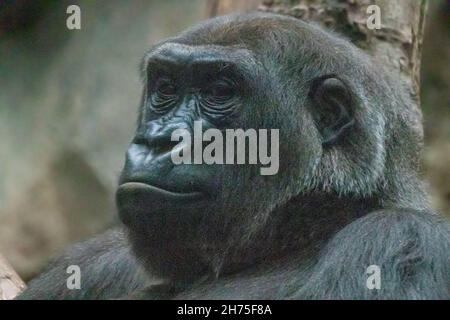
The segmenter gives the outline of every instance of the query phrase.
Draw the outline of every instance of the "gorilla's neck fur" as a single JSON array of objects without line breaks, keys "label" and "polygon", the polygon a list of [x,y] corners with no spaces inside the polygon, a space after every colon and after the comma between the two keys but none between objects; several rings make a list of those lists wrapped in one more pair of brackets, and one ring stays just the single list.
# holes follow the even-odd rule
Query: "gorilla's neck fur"
[{"label": "gorilla's neck fur", "polygon": [[216,278],[220,275],[228,275],[242,271],[247,271],[248,267],[256,265],[258,269],[270,268],[279,264],[287,257],[295,256],[305,258],[314,258],[327,241],[339,230],[352,221],[376,209],[380,208],[378,200],[352,198],[326,193],[313,193],[305,195],[300,195],[293,198],[284,205],[276,208],[271,214],[265,225],[248,240],[240,246],[236,246],[224,253],[227,257],[220,260],[228,262],[219,266],[212,266]]},{"label": "gorilla's neck fur", "polygon": [[157,249],[146,237],[130,232],[130,239],[136,254],[144,264],[151,275],[166,278],[168,283],[177,284],[181,291],[185,287],[201,279],[213,280],[223,276],[239,275],[241,273],[263,272],[276,267],[283,267],[285,261],[294,258],[301,262],[317,256],[320,250],[325,244],[336,232],[355,219],[379,208],[379,200],[344,197],[328,193],[315,192],[296,196],[283,205],[277,207],[270,213],[266,222],[246,240],[241,237],[231,237],[230,242],[218,247],[214,245],[206,251],[200,252],[189,252],[189,247],[179,243],[173,247],[167,244],[164,251]]}]

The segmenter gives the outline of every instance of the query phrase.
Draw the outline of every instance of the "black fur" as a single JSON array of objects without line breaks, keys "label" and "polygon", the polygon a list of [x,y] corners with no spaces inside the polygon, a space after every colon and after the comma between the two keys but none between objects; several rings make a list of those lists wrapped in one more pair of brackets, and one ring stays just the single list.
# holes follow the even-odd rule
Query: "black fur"
[{"label": "black fur", "polygon": [[[81,243],[76,244],[65,251],[63,255],[52,261],[40,276],[30,282],[25,292],[20,295],[18,299],[112,299],[130,295],[135,291],[144,288],[148,282],[147,277],[132,254],[123,230],[116,229]],[[82,290],[68,290],[67,285],[67,280],[70,275],[66,271],[70,265],[76,265],[80,267],[81,273]]]}]

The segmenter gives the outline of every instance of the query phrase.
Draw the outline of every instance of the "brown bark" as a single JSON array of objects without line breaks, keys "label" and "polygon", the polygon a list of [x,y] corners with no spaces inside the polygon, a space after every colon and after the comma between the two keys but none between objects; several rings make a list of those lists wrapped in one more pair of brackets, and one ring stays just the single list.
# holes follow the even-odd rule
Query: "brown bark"
[{"label": "brown bark", "polygon": [[225,14],[233,12],[241,12],[250,11],[256,9],[261,4],[262,0],[208,0],[206,6],[206,16],[211,17]]},{"label": "brown bark", "polygon": [[18,275],[0,254],[0,300],[8,300],[13,299],[17,295],[25,288],[25,284]]},{"label": "brown bark", "polygon": [[[418,97],[420,81],[420,61],[425,17],[427,5],[427,0],[404,0],[400,1],[384,0],[273,0],[251,1],[227,0],[213,0],[208,3],[210,16],[225,14],[229,12],[255,9],[289,15],[306,20],[314,21],[340,32],[348,37],[359,47],[370,53],[384,65],[388,66],[392,70],[398,70],[401,76],[411,87],[413,95]],[[378,5],[381,10],[381,29],[369,30],[366,25],[369,14],[365,12],[370,4]]]}]

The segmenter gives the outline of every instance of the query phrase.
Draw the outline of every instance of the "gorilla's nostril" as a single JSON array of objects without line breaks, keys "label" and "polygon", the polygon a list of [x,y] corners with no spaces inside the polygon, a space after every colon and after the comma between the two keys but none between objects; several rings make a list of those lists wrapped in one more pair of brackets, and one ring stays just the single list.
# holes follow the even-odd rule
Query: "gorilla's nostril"
[{"label": "gorilla's nostril", "polygon": [[144,137],[140,135],[136,135],[133,140],[132,142],[133,144],[144,145],[148,145],[148,140]]},{"label": "gorilla's nostril", "polygon": [[155,131],[151,132],[147,131],[146,138],[146,143],[150,149],[152,151],[157,154],[166,154],[170,152],[178,143],[177,141],[172,141],[171,137],[172,133],[177,127],[167,126],[160,129],[156,132]]},{"label": "gorilla's nostril", "polygon": [[164,145],[157,146],[152,148],[152,150],[156,152],[158,154],[163,154],[170,153],[175,145],[168,144],[164,144]]}]

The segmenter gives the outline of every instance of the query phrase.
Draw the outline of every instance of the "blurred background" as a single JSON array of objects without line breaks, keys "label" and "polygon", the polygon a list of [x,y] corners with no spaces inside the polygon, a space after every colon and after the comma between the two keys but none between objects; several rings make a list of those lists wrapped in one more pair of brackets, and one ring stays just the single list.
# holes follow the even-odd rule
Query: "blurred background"
[{"label": "blurred background", "polygon": [[[175,34],[207,16],[206,0],[112,0],[108,1],[24,0],[0,0],[0,251],[26,281],[38,272],[50,257],[69,244],[104,230],[117,222],[113,198],[125,151],[133,133],[140,96],[139,63],[144,51],[157,41]],[[431,0],[423,49],[421,98],[426,130],[426,145],[424,157],[424,175],[429,184],[435,206],[450,217],[450,0]],[[81,6],[81,30],[67,30],[66,25],[66,7],[72,3]]]}]

